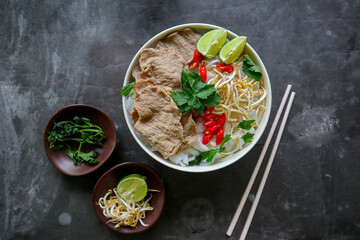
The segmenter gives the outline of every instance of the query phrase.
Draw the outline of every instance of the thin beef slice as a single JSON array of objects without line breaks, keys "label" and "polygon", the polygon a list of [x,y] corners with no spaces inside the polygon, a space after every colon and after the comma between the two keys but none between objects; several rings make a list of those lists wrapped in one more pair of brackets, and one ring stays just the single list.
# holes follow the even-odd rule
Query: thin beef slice
[{"label": "thin beef slice", "polygon": [[156,44],[156,49],[160,49],[162,48],[166,49],[171,48],[175,50],[178,55],[182,58],[185,63],[185,64],[189,64],[191,61],[193,57],[194,51],[195,51],[197,42],[201,35],[197,33],[192,29],[188,28],[185,28],[184,30],[173,33],[164,38]]},{"label": "thin beef slice", "polygon": [[141,55],[139,62],[139,65],[142,70],[137,81],[141,81],[150,79],[154,79],[154,85],[159,85],[163,87],[168,87],[172,89],[172,91],[177,91],[181,90],[181,79],[182,71],[184,64],[181,58],[176,54],[175,50],[171,49],[158,49],[151,48],[142,50]]},{"label": "thin beef slice", "polygon": [[134,105],[134,110],[137,112],[138,118],[134,126],[135,130],[142,134],[149,143],[162,154],[165,160],[177,153],[184,140],[183,135],[183,127],[180,122],[181,118],[181,114],[172,98],[160,87],[151,86],[143,90],[141,95],[137,99]]},{"label": "thin beef slice", "polygon": [[188,113],[182,116],[181,119],[181,124],[183,128],[183,134],[184,140],[179,150],[180,151],[184,150],[190,147],[190,145],[198,140],[196,125],[192,117],[192,113],[190,112],[188,112]]}]

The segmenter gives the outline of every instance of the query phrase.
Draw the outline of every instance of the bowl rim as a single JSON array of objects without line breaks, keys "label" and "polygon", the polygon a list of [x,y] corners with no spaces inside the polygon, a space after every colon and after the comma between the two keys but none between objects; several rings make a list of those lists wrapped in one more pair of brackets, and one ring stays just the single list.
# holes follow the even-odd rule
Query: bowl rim
[{"label": "bowl rim", "polygon": [[[97,107],[85,104],[72,104],[63,107],[54,113],[49,119],[44,129],[43,134],[44,138],[43,141],[46,154],[48,158],[55,168],[57,169],[65,175],[77,177],[78,176],[83,176],[93,172],[100,168],[110,157],[114,151],[116,147],[117,139],[117,135],[116,128],[113,121],[112,120],[105,112],[98,108]],[[60,167],[55,164],[55,162],[50,155],[49,151],[51,151],[52,150],[46,147],[46,143],[48,143],[47,134],[46,130],[50,124],[52,124],[54,118],[59,114],[64,111],[75,107],[81,107],[90,108],[94,110],[99,112],[107,118],[111,126],[112,130],[115,134],[115,140],[111,147],[110,151],[107,152],[105,156],[105,160],[101,162],[100,162],[88,170],[85,171],[78,174],[76,174],[70,173],[64,170]]]},{"label": "bowl rim", "polygon": [[[163,212],[166,200],[166,191],[164,183],[162,179],[155,169],[154,169],[150,166],[144,163],[138,162],[124,162],[117,165],[116,165],[105,172],[99,179],[96,183],[93,189],[92,194],[92,202],[93,208],[100,221],[112,230],[118,233],[127,234],[129,235],[146,231],[147,230],[153,226],[158,220]],[[105,223],[102,219],[103,215],[99,216],[98,212],[96,210],[97,207],[96,202],[94,198],[95,192],[99,184],[106,175],[113,171],[117,169],[126,166],[138,166],[145,169],[153,174],[158,177],[163,188],[163,203],[160,207],[161,209],[158,208],[160,213],[150,225],[141,229],[134,228],[134,231],[126,232],[122,232],[110,227],[110,225]]]},{"label": "bowl rim", "polygon": [[[256,58],[255,61],[262,71],[263,75],[264,83],[267,87],[266,105],[268,106],[265,111],[262,121],[259,127],[256,131],[253,141],[247,146],[233,155],[231,159],[208,166],[185,166],[178,165],[157,155],[146,147],[137,136],[133,127],[132,121],[126,107],[126,97],[122,96],[122,103],[124,116],[128,127],[133,137],[143,150],[155,160],[166,166],[180,171],[189,172],[208,172],[220,169],[230,165],[237,161],[247,154],[255,145],[261,137],[269,120],[272,102],[272,95],[270,79],[265,66],[255,50],[246,42],[246,48],[247,52]],[[123,81],[123,86],[127,85],[130,81],[131,77],[131,72],[138,62],[142,50],[153,46],[159,40],[173,32],[181,30],[185,28],[202,29],[218,29],[220,28],[228,30],[228,38],[232,39],[233,38],[239,36],[226,28],[211,24],[201,23],[187,23],[185,24],[177,25],[166,29],[157,34],[145,43],[137,52],[130,63]]]}]

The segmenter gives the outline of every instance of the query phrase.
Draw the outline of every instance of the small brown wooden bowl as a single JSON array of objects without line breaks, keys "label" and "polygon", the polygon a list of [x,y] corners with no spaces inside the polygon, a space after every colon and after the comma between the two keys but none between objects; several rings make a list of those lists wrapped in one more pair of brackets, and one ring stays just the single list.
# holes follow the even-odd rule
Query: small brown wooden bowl
[{"label": "small brown wooden bowl", "polygon": [[[95,186],[92,195],[92,201],[94,209],[96,213],[99,218],[106,226],[115,231],[121,233],[128,234],[132,234],[142,232],[152,227],[159,218],[163,210],[165,203],[165,188],[162,180],[156,172],[149,166],[145,164],[136,162],[125,162],[114,167],[107,171],[99,180]],[[146,177],[146,181],[149,189],[155,189],[161,192],[153,192],[151,193],[153,196],[149,203],[153,207],[153,211],[147,211],[146,216],[143,220],[144,223],[149,225],[145,227],[138,223],[136,227],[126,227],[122,226],[115,228],[115,223],[107,223],[109,219],[104,216],[101,208],[97,204],[98,200],[106,194],[109,189],[115,188],[120,180],[124,177],[131,174],[138,174],[142,175]]]},{"label": "small brown wooden bowl", "polygon": [[[77,104],[67,106],[61,109],[52,116],[49,120],[44,131],[44,145],[46,154],[51,162],[58,170],[67,175],[74,176],[78,176],[85,175],[94,171],[103,165],[109,158],[115,149],[117,138],[116,130],[113,121],[101,110],[95,107],[88,105]],[[83,164],[79,166],[75,166],[72,159],[67,154],[65,149],[58,151],[49,148],[48,135],[47,131],[52,130],[55,121],[57,122],[67,120],[72,120],[76,116],[89,118],[92,123],[101,127],[105,134],[105,138],[102,145],[98,147],[84,147],[85,151],[94,150],[99,153],[97,157],[98,163],[94,164]]]}]

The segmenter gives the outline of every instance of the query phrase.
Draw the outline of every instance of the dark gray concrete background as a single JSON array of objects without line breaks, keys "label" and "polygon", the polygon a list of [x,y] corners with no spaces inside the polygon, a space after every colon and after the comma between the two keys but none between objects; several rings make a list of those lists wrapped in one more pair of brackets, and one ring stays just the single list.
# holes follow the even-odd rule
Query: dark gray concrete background
[{"label": "dark gray concrete background", "polygon": [[[232,237],[228,238],[225,233],[252,172],[287,84],[292,84],[297,95],[280,146],[252,224],[247,239],[360,239],[360,129],[359,96],[360,56],[359,51],[360,1],[187,1],[61,1],[0,1],[0,160],[0,239],[238,239],[251,204],[250,198]],[[233,165],[214,172],[199,174],[183,173],[166,167],[153,160],[137,145],[126,126],[122,110],[120,92],[126,70],[132,58],[141,46],[154,35],[168,27],[189,22],[201,22],[219,25],[239,34],[248,36],[248,41],[262,58],[270,75],[273,93],[272,113],[266,132],[257,145],[243,158]],[[166,184],[166,205],[160,220],[147,232],[131,236],[116,234],[103,225],[94,213],[91,202],[92,189],[99,178],[110,167],[125,161],[145,162],[157,170]],[[50,116],[63,106],[76,103],[90,104],[101,108],[114,120],[119,138],[116,151],[108,163],[92,174],[84,177],[71,177],[64,175],[54,168],[47,158],[43,148],[43,130]]]}]

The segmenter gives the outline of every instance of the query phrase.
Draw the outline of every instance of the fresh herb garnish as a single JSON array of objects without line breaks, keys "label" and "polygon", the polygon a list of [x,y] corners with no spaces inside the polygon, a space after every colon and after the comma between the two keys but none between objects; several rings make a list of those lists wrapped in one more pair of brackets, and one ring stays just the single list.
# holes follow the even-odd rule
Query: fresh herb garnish
[{"label": "fresh herb garnish", "polygon": [[226,135],[222,141],[219,147],[219,148],[209,150],[209,151],[202,152],[193,160],[189,162],[190,167],[191,166],[198,165],[200,164],[202,160],[206,159],[206,162],[212,162],[212,161],[214,157],[217,153],[226,152],[226,148],[222,146],[231,139],[231,137],[230,135]]},{"label": "fresh herb garnish", "polygon": [[132,97],[134,93],[134,91],[133,87],[136,83],[137,82],[133,82],[131,83],[130,83],[126,85],[123,87],[122,87],[121,91],[121,95],[124,96],[128,96]]},{"label": "fresh herb garnish", "polygon": [[252,126],[252,123],[256,121],[254,120],[244,120],[238,124],[237,127],[240,128],[247,130],[250,130]]},{"label": "fresh herb garnish", "polygon": [[254,134],[247,132],[246,134],[241,137],[243,139],[245,143],[249,143],[252,142]]},{"label": "fresh herb garnish", "polygon": [[185,113],[191,109],[193,109],[203,116],[206,105],[213,107],[218,105],[222,99],[216,92],[216,88],[214,88],[214,85],[204,83],[201,78],[201,76],[194,72],[187,69],[183,69],[182,74],[182,91],[172,93],[170,96],[172,97],[179,107],[179,111],[185,114]]},{"label": "fresh herb garnish", "polygon": [[[93,164],[98,162],[96,158],[98,154],[97,152],[93,150],[87,153],[81,151],[82,147],[86,144],[101,146],[102,141],[105,137],[105,134],[99,126],[92,124],[89,118],[75,116],[72,121],[68,121],[54,122],[54,126],[52,130],[48,131],[48,139],[50,146],[48,146],[56,151],[60,151],[61,149],[65,149],[69,157],[74,161],[74,165],[80,165],[86,162]],[[75,152],[69,144],[69,142],[79,142],[79,147]]]},{"label": "fresh herb garnish", "polygon": [[[244,120],[238,124],[237,127],[240,128],[241,128],[248,131],[252,128],[252,123],[256,121],[254,120]],[[252,142],[254,134],[247,132],[246,134],[241,137],[244,141],[245,143],[249,143]]]},{"label": "fresh herb garnish", "polygon": [[244,57],[242,69],[245,74],[257,81],[260,81],[262,74],[260,70],[251,59],[248,55],[244,55]]}]

